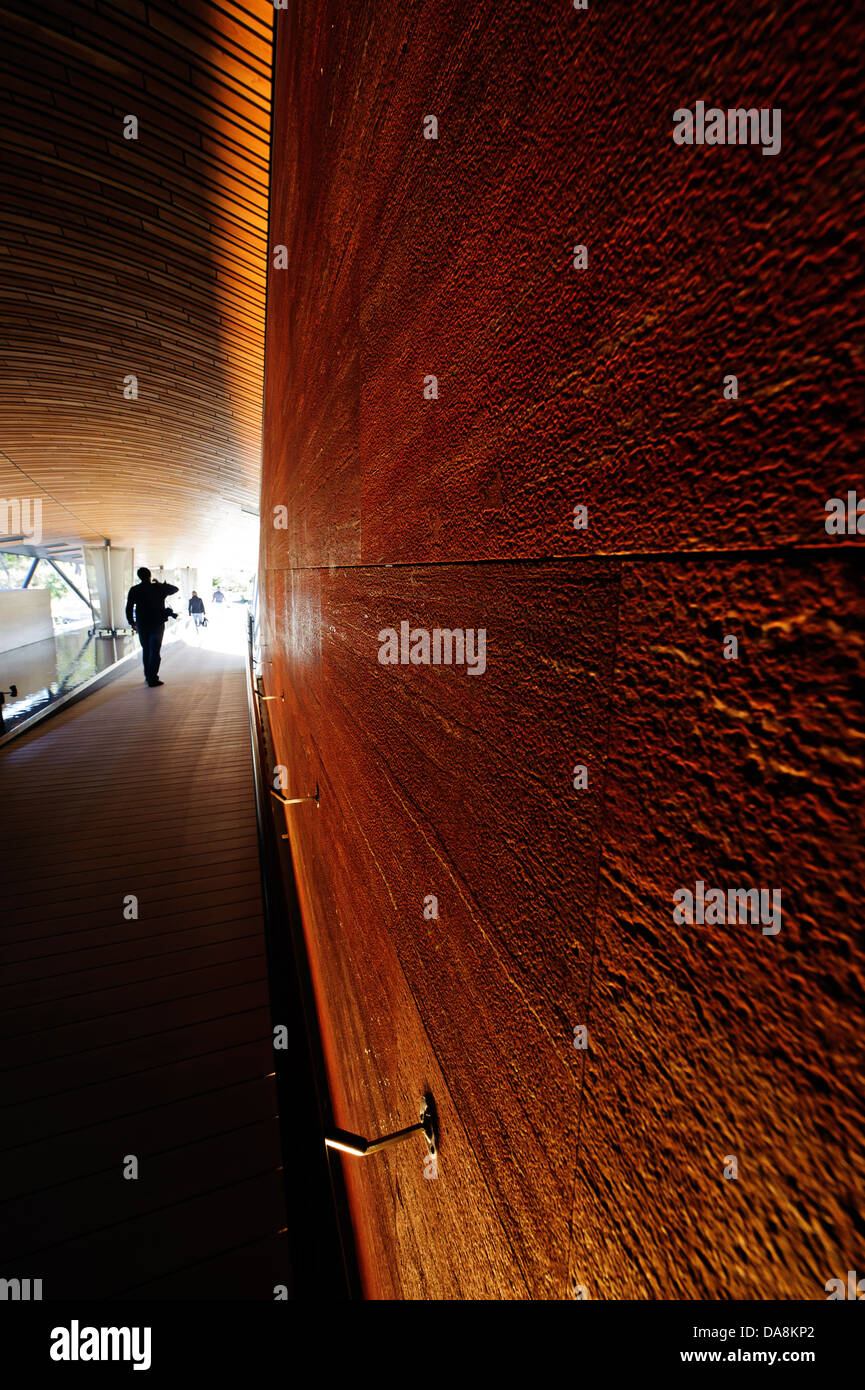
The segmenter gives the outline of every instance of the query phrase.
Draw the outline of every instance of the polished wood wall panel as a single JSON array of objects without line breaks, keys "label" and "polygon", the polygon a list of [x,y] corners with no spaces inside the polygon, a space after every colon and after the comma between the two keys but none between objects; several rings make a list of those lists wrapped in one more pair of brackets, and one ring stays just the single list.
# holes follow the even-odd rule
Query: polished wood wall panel
[{"label": "polished wood wall panel", "polygon": [[[280,12],[277,28],[270,245],[286,244],[289,262],[269,277],[262,508],[265,669],[276,747],[293,795],[322,797],[286,809],[339,1124],[374,1134],[412,1122],[422,1089],[434,1091],[443,1128],[439,1179],[424,1180],[420,1147],[345,1166],[368,1293],[379,1297],[627,1298],[824,1297],[826,1279],[856,1265],[861,1153],[862,1094],[849,1077],[858,1035],[862,852],[852,808],[865,780],[856,693],[861,691],[860,539],[826,535],[824,501],[860,484],[855,356],[861,301],[852,218],[860,206],[851,102],[861,36],[847,7],[740,3],[661,16],[657,6],[418,3],[322,2]],[[672,144],[672,112],[707,96],[721,104],[783,108],[782,152]],[[674,923],[673,892],[696,882],[782,889],[786,924],[776,940],[747,924],[716,930]],[[399,625],[487,629],[487,671],[379,663],[377,634]],[[740,1183],[723,1180],[726,1154],[739,1155]],[[723,659],[725,634],[738,635],[739,662]],[[739,400],[724,400],[725,374],[739,375]],[[439,117],[439,140],[423,139],[424,115]],[[576,1025],[589,1026],[589,1053],[574,1049]],[[571,264],[576,243],[589,249],[585,272]],[[439,399],[423,399],[428,374],[438,376]],[[438,896],[439,919],[423,916],[426,895]],[[578,503],[588,506],[588,529],[572,525]],[[588,767],[588,788],[573,787],[576,764]]]},{"label": "polished wood wall panel", "polygon": [[[571,1031],[587,1005],[599,836],[600,781],[573,805],[571,748],[594,769],[603,761],[618,577],[607,567],[577,576],[563,566],[498,566],[488,570],[455,567],[291,572],[291,605],[268,684],[287,698],[269,705],[279,747],[285,749],[290,796],[320,788],[321,808],[309,803],[287,810],[299,863],[337,1103],[346,1129],[399,1127],[431,1080],[446,1125],[441,1186],[423,1180],[421,1152],[394,1157],[400,1184],[419,1167],[418,1204],[405,1219],[423,1224],[427,1202],[435,1202],[435,1249],[451,1202],[472,1227],[480,1181],[491,1196],[503,1230],[484,1256],[492,1259],[506,1235],[513,1268],[499,1289],[554,1293],[564,1282],[581,1073]],[[384,667],[377,662],[378,634],[402,611],[431,629],[447,614],[452,626],[487,627],[488,671],[472,678],[463,667]],[[393,1235],[388,1246],[378,1239],[373,1288],[389,1279],[403,1295],[472,1296],[475,1285],[496,1292],[481,1259],[458,1267],[453,1254],[394,1270]],[[357,1179],[364,1211],[379,1210],[365,1188],[383,1181],[371,1162]],[[424,899],[437,896],[440,920],[424,920]]]},{"label": "polished wood wall panel", "polygon": [[[282,400],[283,424],[266,446],[281,472],[264,480],[269,504],[284,502],[298,477],[328,501],[331,520],[347,508],[361,541],[334,554],[331,538],[292,537],[291,563],[387,563],[823,542],[823,503],[857,465],[861,415],[851,373],[864,293],[849,221],[862,205],[850,100],[864,38],[848,7],[836,0],[818,12],[800,1],[777,14],[726,6],[680,19],[663,41],[654,6],[550,7],[540,15],[535,4],[336,4],[296,5],[282,16],[282,90],[274,178],[272,241],[291,245],[291,268],[270,287],[273,323],[293,341],[292,363],[319,342],[321,357],[296,369],[274,360],[273,394]],[[720,101],[782,107],[782,149],[774,158],[753,148],[673,146],[671,113],[689,100],[696,49]],[[354,400],[341,375],[360,353],[360,436],[331,434]],[[723,399],[725,374],[740,375],[739,401]],[[573,530],[576,503],[590,507],[589,532]],[[439,140],[422,137],[426,112],[439,117]],[[439,400],[422,397],[426,374],[439,376]],[[588,247],[588,270],[572,268],[576,244]],[[308,338],[301,325],[314,313],[324,321]]]},{"label": "polished wood wall panel", "polygon": [[[615,701],[607,769],[606,830],[597,930],[598,967],[574,1225],[573,1272],[601,1298],[653,1298],[664,1288],[695,1298],[825,1298],[824,1286],[860,1247],[859,1197],[865,1176],[860,875],[865,834],[865,711],[865,613],[860,556],[727,561],[710,567],[687,560],[626,568],[623,576]],[[700,878],[708,888],[725,885],[779,889],[782,915],[778,935],[763,934],[761,924],[674,925],[672,892]],[[743,651],[736,663],[719,658],[722,631],[741,632]],[[723,1181],[725,1154],[739,1157],[740,1181]]]}]

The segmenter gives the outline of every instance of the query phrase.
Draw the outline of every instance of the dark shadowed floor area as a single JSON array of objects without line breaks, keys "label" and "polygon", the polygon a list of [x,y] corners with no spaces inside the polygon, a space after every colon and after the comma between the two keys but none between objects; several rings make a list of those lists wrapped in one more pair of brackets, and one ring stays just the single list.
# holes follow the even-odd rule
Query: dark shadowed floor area
[{"label": "dark shadowed floor area", "polygon": [[0,1075],[0,1186],[5,1272],[43,1280],[43,1297],[273,1298],[274,1284],[290,1284],[266,971],[254,797],[243,660],[235,653],[174,643],[163,658],[164,688],[146,688],[138,662],[132,671],[8,746],[0,756],[0,798],[4,811]]}]

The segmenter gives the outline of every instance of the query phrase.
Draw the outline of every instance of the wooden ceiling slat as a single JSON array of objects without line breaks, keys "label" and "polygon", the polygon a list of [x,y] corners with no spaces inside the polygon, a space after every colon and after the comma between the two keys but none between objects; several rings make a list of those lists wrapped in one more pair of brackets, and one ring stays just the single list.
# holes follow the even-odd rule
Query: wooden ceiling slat
[{"label": "wooden ceiling slat", "polygon": [[[272,0],[268,0],[263,4],[256,0],[207,0],[208,12],[212,12],[211,25],[219,28],[226,18],[233,19],[242,29],[249,29],[260,37],[270,39],[273,23],[273,11]],[[154,0],[162,9],[171,4],[173,0]]]},{"label": "wooden ceiling slat", "polygon": [[32,130],[29,134],[5,127],[0,136],[0,149],[6,149],[17,153],[19,150],[25,152],[30,156],[38,154],[44,157],[54,157],[57,149],[53,143],[33,135]]},{"label": "wooden ceiling slat", "polygon": [[[52,299],[47,293],[40,295],[34,291],[0,293],[0,306],[8,299],[15,298],[16,304],[25,303],[43,306],[42,319],[46,332],[53,323],[68,323],[73,314],[77,321],[91,321],[97,326],[112,317],[120,324],[132,323],[143,333],[153,323],[164,325],[165,318],[186,322],[199,337],[205,324],[197,305],[193,312],[173,305],[162,298],[157,308],[141,309],[141,301],[131,303],[123,313],[116,308],[119,301],[115,294],[113,310],[103,315],[101,301],[89,296],[90,313],[72,293]],[[221,326],[243,336],[251,352],[256,337],[263,337],[263,316],[243,316],[223,314],[219,316]],[[21,320],[20,310],[12,307],[5,310],[0,307],[0,323],[14,330]],[[131,319],[132,313],[137,313],[139,318]],[[214,349],[214,356],[218,355],[218,349]]]},{"label": "wooden ceiling slat", "polygon": [[10,65],[4,53],[0,58],[0,83],[6,92],[15,94],[19,99],[15,104],[11,113],[7,113],[7,118],[16,116],[19,110],[47,110],[53,106],[53,92],[51,88],[39,86],[28,74]]},{"label": "wooden ceiling slat", "polygon": [[[170,222],[167,218],[160,222],[156,222],[151,219],[142,220],[142,230],[145,235],[151,235],[185,251],[200,255],[207,248],[202,245],[201,235],[188,225],[183,209],[177,208],[172,210],[174,214],[174,220]],[[255,252],[245,255],[242,249],[242,243],[237,242],[233,249],[237,261],[250,267],[254,271],[261,259]]]},{"label": "wooden ceiling slat", "polygon": [[269,176],[267,164],[251,158],[247,152],[240,153],[237,149],[226,144],[218,146],[205,135],[202,141],[202,154],[187,152],[184,156],[184,163],[201,177],[212,177],[215,169],[221,173],[229,169],[234,176],[245,181],[248,188],[257,191],[267,187]]},{"label": "wooden ceiling slat", "polygon": [[147,21],[149,4],[144,0],[121,0],[120,4],[110,3],[110,0],[96,0],[95,9],[107,17],[115,17],[119,9],[124,18],[133,19],[144,25]]},{"label": "wooden ceiling slat", "polygon": [[[134,92],[122,85],[114,88],[86,73],[72,69],[69,74],[69,88],[73,93],[80,92],[94,98],[93,106],[97,112],[101,110],[101,120],[106,123],[110,120],[114,128],[122,127],[122,116],[132,113],[138,117],[140,129],[139,140],[146,143],[148,130],[152,130],[159,138],[173,136],[178,147],[200,146],[199,128],[207,124],[207,112],[202,112],[199,121],[190,122],[188,118],[191,113],[188,104],[174,115],[168,102],[151,101],[146,90]],[[169,94],[174,89],[165,87],[163,91]]]},{"label": "wooden ceiling slat", "polygon": [[[132,81],[135,76],[135,69],[110,54],[107,44],[104,49],[83,44],[58,28],[48,26],[50,16],[41,12],[38,7],[31,7],[30,14],[39,16],[36,20],[5,9],[2,16],[3,25],[11,28],[39,48],[52,50],[62,57],[67,67],[95,67],[124,81]],[[166,60],[170,66],[172,62],[170,57]]]},{"label": "wooden ceiling slat", "polygon": [[211,132],[240,143],[241,148],[251,147],[266,158],[269,150],[269,143],[263,133],[262,112],[251,106],[243,115],[233,108],[229,110],[202,88],[196,96],[170,86],[158,78],[148,75],[145,80],[147,92],[159,102],[174,108],[178,114],[184,114],[195,119],[198,126],[210,128]]},{"label": "wooden ceiling slat", "polygon": [[[265,225],[259,225],[256,249],[250,253],[249,242],[255,230],[250,228],[242,246],[233,245],[226,239],[237,237],[241,219],[222,216],[215,212],[207,219],[197,216],[195,211],[179,201],[163,208],[146,205],[137,211],[156,215],[163,219],[159,230],[164,230],[166,219],[182,219],[198,226],[190,225],[184,244],[200,248],[203,227],[211,244],[226,238],[224,261],[236,267],[244,265],[250,269],[250,278],[257,280],[261,259],[265,254]],[[26,180],[7,179],[7,187],[15,186],[24,192],[26,203],[35,212],[42,202],[47,206],[61,200],[76,202],[77,186],[74,181],[60,174],[48,193],[45,179],[30,188]],[[128,207],[120,211],[114,199],[103,190],[96,191],[91,187],[89,203],[110,207],[114,216],[126,214],[127,221],[137,225],[142,237],[157,225],[132,216]],[[3,208],[0,212],[0,225],[6,220],[14,221],[17,215]],[[81,220],[79,211],[72,207],[68,216],[77,223]],[[58,236],[64,236],[68,229],[53,223]],[[92,221],[83,223],[89,237],[92,233]],[[42,230],[45,225],[33,220],[33,230]],[[148,242],[148,254],[152,245]]]},{"label": "wooden ceiling slat", "polygon": [[[11,457],[35,482],[5,465],[0,476],[11,487],[48,490],[59,499],[45,508],[50,534],[67,537],[76,524],[90,540],[109,534],[115,544],[134,544],[167,563],[195,563],[196,551],[223,544],[243,520],[239,506],[257,507],[267,251],[267,188],[269,159],[271,1],[152,0],[53,0],[48,10],[0,15],[0,84],[8,93],[0,118],[3,175],[0,208],[0,436]],[[140,118],[140,142],[122,142],[121,117],[131,111]],[[121,386],[128,370],[139,376],[140,399],[124,401]]]},{"label": "wooden ceiling slat", "polygon": [[[194,66],[208,68],[225,78],[234,77],[238,82],[252,86],[260,93],[265,103],[269,103],[271,62],[268,46],[247,35],[247,46],[238,45],[225,31],[216,38],[214,29],[196,23],[188,11],[174,9],[170,15],[154,7],[150,13],[150,28],[169,38],[178,51],[189,50],[194,56]],[[179,22],[178,15],[186,16],[186,23]]]},{"label": "wooden ceiling slat", "polygon": [[[201,7],[202,14],[188,15],[187,22],[213,32],[218,32],[224,42],[255,60],[269,72],[272,60],[271,47],[272,18],[273,12],[272,5],[265,12],[266,18],[256,23],[242,7],[225,4]],[[151,4],[150,11],[152,17],[168,13],[176,17],[179,8],[168,0],[170,4]]]}]

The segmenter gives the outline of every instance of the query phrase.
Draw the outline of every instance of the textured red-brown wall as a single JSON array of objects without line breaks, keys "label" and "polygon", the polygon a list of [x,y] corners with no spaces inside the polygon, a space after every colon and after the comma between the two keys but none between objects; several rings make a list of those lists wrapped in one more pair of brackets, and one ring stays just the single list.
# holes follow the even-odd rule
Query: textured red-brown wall
[{"label": "textured red-brown wall", "polygon": [[[337,1115],[344,1127],[374,1134],[412,1122],[422,1092],[435,1095],[442,1131],[439,1179],[424,1180],[422,1144],[346,1165],[366,1289],[375,1297],[591,1297],[822,1297],[829,1277],[863,1267],[861,1073],[863,696],[862,539],[826,536],[824,502],[864,483],[861,465],[860,33],[846,4],[643,5],[506,0],[503,4],[306,0],[277,15],[271,240],[288,258],[269,278],[262,517],[266,678],[277,745],[294,794],[320,789],[321,800],[287,810]],[[696,104],[782,108],[782,149],[674,146],[672,112]],[[410,626],[487,629],[487,670],[378,664],[379,630]],[[709,886],[781,889],[783,927],[675,925],[672,893],[701,879]],[[572,1046],[577,1023],[589,1025],[589,1052]],[[573,789],[575,763],[588,765],[589,789]],[[738,661],[723,659],[725,635],[739,637]],[[722,398],[728,373],[739,376],[739,400]],[[424,919],[425,895],[438,896],[440,920]],[[588,269],[573,269],[574,245],[588,247]],[[426,375],[438,376],[439,399],[423,399]],[[422,136],[428,114],[439,117],[439,140]],[[583,503],[590,525],[574,530],[573,508]]]}]

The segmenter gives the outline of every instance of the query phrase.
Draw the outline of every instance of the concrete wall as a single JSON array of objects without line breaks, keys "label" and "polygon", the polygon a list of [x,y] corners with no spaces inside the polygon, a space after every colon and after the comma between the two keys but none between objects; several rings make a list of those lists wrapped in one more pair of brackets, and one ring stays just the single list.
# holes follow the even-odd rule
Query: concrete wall
[{"label": "concrete wall", "polygon": [[[661,13],[656,5],[421,4],[323,0],[278,12],[271,243],[288,247],[288,266],[269,275],[262,517],[265,671],[278,747],[294,795],[320,788],[321,800],[287,810],[339,1124],[371,1134],[411,1123],[422,1091],[433,1091],[443,1126],[440,1177],[425,1180],[421,1145],[346,1166],[368,1294],[381,1297],[824,1298],[828,1278],[865,1264],[855,1195],[862,1185],[861,925],[863,741],[862,539],[826,534],[825,501],[861,484],[859,391],[853,368],[862,304],[850,95],[862,40],[846,5],[740,3]],[[697,102],[782,108],[782,151],[672,144],[672,113]],[[409,625],[487,630],[487,668],[379,664],[379,633]],[[782,927],[674,922],[674,891],[697,884],[781,890]],[[438,141],[422,136],[427,114],[439,117]],[[739,399],[724,399],[726,375],[739,376]],[[427,375],[438,376],[438,400],[423,398]],[[577,1026],[589,1027],[589,1050],[574,1048]],[[588,268],[573,268],[575,245],[587,246]]]},{"label": "concrete wall", "polygon": [[53,637],[53,628],[51,614],[51,596],[49,590],[34,588],[23,590],[0,590],[0,653]]}]

